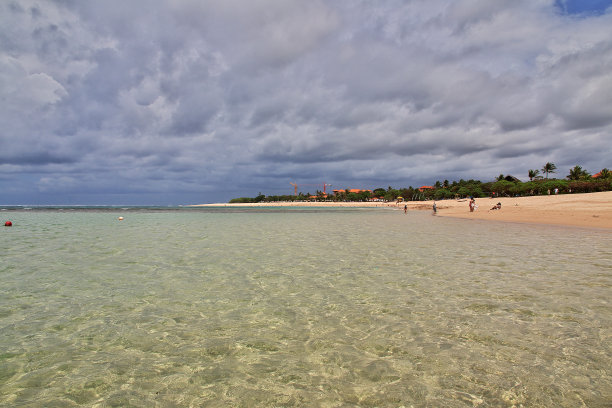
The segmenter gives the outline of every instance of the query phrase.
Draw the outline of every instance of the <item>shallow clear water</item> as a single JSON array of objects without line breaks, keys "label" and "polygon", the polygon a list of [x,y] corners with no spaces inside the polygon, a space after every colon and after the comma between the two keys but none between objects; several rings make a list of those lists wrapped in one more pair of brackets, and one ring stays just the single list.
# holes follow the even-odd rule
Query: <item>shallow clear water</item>
[{"label": "shallow clear water", "polygon": [[0,406],[242,407],[261,406],[494,407],[527,406],[551,407],[609,407],[612,400],[612,289],[612,235],[609,231],[472,221],[433,217],[430,213],[367,209],[197,210],[157,211],[132,209],[108,211],[2,211],[15,226],[0,230]]}]

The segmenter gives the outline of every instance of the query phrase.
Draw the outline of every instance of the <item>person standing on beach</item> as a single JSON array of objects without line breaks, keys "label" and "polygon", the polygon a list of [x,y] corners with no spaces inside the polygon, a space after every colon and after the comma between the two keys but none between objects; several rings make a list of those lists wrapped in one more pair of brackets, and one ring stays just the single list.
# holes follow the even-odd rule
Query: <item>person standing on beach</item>
[{"label": "person standing on beach", "polygon": [[432,209],[433,207],[433,213],[436,214],[437,210],[436,202],[434,201],[433,205]]},{"label": "person standing on beach", "polygon": [[407,205],[405,205],[404,208],[404,213],[407,214]]},{"label": "person standing on beach", "polygon": [[475,207],[475,201],[472,197],[469,202],[469,206],[470,212],[473,212]]}]

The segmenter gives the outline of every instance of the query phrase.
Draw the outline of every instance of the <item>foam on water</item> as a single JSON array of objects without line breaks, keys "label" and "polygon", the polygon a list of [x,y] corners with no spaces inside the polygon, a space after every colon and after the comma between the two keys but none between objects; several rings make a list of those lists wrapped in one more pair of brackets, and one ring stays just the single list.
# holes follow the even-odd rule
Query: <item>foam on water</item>
[{"label": "foam on water", "polygon": [[454,406],[606,406],[612,399],[610,332],[612,320],[612,233],[597,230],[480,222],[432,217],[430,213],[381,210],[136,210],[122,211],[16,211],[10,214],[14,226],[2,231],[0,274],[0,405],[21,406]]}]

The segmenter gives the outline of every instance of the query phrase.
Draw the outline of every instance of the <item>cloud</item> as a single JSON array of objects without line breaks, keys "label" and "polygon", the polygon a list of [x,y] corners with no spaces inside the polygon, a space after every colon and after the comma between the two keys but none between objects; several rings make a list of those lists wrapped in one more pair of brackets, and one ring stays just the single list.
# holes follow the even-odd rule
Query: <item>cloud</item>
[{"label": "cloud", "polygon": [[143,204],[157,196],[175,202],[216,201],[249,194],[291,192],[290,180],[305,183],[333,182],[343,186],[370,187],[376,183],[404,186],[431,183],[438,179],[476,178],[486,180],[502,173],[520,175],[549,161],[568,168],[578,164],[592,172],[610,166],[612,115],[612,41],[609,36],[612,14],[598,3],[577,9],[574,3],[549,0],[522,1],[444,0],[330,2],[289,0],[145,2],[140,0],[99,2],[22,0],[0,3],[0,121],[4,124],[0,134],[0,186],[18,179],[23,188],[11,187],[11,201],[88,200],[98,203],[100,195]]}]

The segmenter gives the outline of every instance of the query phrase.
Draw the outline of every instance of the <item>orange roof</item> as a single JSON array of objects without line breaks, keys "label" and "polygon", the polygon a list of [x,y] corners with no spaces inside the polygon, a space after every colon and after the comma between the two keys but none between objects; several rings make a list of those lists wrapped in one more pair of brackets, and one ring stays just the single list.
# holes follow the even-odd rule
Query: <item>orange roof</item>
[{"label": "orange roof", "polygon": [[430,189],[436,189],[432,186],[421,186],[419,189],[419,190]]},{"label": "orange roof", "polygon": [[598,173],[593,175],[592,178],[599,178],[601,175],[601,171]]},{"label": "orange roof", "polygon": [[346,192],[351,193],[360,193],[365,191],[372,192],[372,190],[353,189],[345,189],[347,190],[342,189],[338,190],[336,189],[332,191],[335,193],[348,191]]}]

